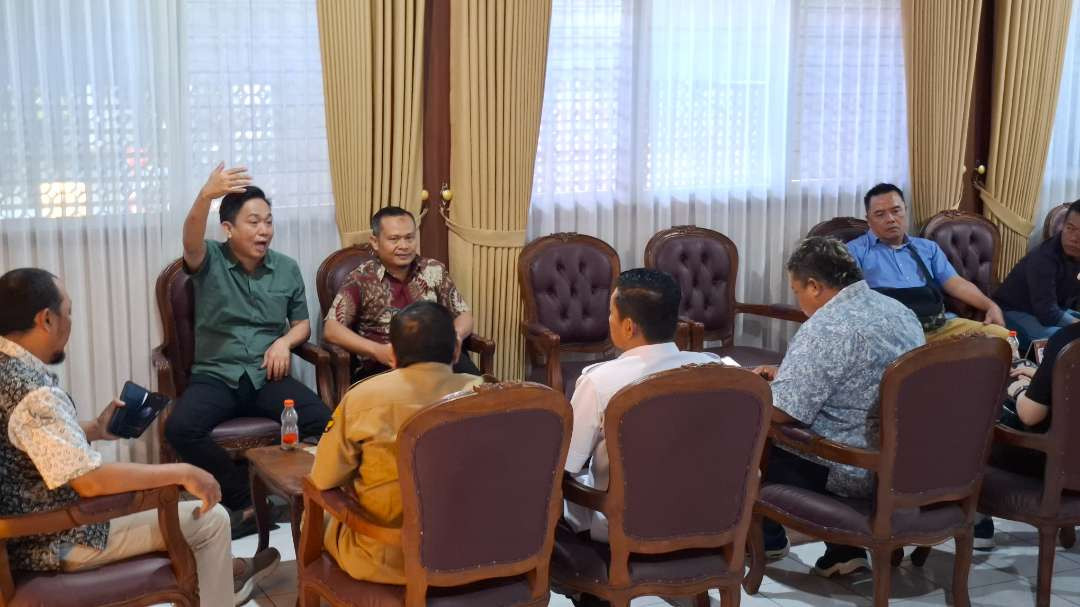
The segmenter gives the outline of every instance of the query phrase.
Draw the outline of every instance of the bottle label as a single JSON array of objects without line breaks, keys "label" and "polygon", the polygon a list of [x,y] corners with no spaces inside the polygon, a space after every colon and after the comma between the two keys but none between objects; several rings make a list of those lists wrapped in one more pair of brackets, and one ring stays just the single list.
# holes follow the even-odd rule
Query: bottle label
[{"label": "bottle label", "polygon": [[298,439],[298,433],[289,433],[287,434],[283,434],[281,438],[284,444],[295,444]]}]

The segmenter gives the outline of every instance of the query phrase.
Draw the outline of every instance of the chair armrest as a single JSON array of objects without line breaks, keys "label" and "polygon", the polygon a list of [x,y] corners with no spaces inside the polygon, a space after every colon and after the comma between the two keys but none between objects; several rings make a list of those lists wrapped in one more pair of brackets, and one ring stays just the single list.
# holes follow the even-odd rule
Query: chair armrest
[{"label": "chair armrest", "polygon": [[386,527],[371,519],[369,515],[361,508],[354,497],[341,488],[322,491],[315,487],[308,476],[303,481],[303,487],[306,512],[308,503],[316,504],[324,511],[346,525],[349,529],[386,544],[400,546],[402,541],[400,527]]},{"label": "chair armrest", "polygon": [[351,384],[352,364],[352,354],[341,347],[323,340],[319,345],[330,355],[334,392],[335,397],[334,401],[340,403]]},{"label": "chair armrest", "polygon": [[547,385],[557,392],[563,392],[563,382],[559,349],[561,341],[560,336],[541,324],[522,320],[519,325],[528,345],[535,347],[542,353],[545,358]]},{"label": "chair armrest", "polygon": [[736,303],[736,314],[749,314],[800,323],[807,321],[807,316],[800,310],[796,307],[784,304],[758,304]]},{"label": "chair armrest", "polygon": [[1037,450],[1045,453],[1049,451],[1051,447],[1049,439],[1045,434],[1021,431],[997,423],[994,428],[994,432],[993,439],[995,443]]},{"label": "chair armrest", "polygon": [[483,375],[492,375],[494,371],[494,358],[496,347],[495,341],[472,333],[463,343],[463,347],[466,351],[475,353],[479,355],[480,361],[479,367]]},{"label": "chair armrest", "polygon": [[562,487],[564,500],[565,499],[575,504],[580,505],[599,512],[607,513],[608,505],[608,495],[606,491],[600,491],[594,488],[586,486],[568,474],[564,472]]},{"label": "chair armrest", "polygon": [[880,452],[848,446],[824,438],[811,432],[805,428],[790,424],[773,424],[769,431],[769,436],[775,444],[782,445],[802,453],[814,455],[830,461],[866,469],[874,470],[879,466]]},{"label": "chair armrest", "polygon": [[82,499],[63,509],[24,515],[0,517],[0,539],[9,539],[36,535],[53,534],[84,525],[103,523],[121,516],[178,503],[179,491],[176,485],[158,488]]},{"label": "chair armrest", "polygon": [[174,383],[170,361],[164,352],[164,345],[160,345],[152,350],[151,359],[157,378],[157,391],[168,396],[173,399],[178,397],[177,391]]},{"label": "chair armrest", "polygon": [[317,390],[320,398],[331,411],[335,408],[338,401],[334,388],[334,377],[330,354],[323,348],[313,343],[305,341],[291,351],[297,356],[315,366]]}]

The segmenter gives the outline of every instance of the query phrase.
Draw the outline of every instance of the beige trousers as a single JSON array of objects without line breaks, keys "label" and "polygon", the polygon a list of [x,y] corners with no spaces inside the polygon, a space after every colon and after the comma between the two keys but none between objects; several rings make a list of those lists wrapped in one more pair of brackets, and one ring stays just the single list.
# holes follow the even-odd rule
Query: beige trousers
[{"label": "beige trousers", "polygon": [[[193,551],[196,562],[201,606],[216,607],[233,605],[233,574],[229,513],[219,504],[198,519],[194,518],[192,513],[201,503],[197,501],[179,502],[179,518],[181,531]],[[101,551],[82,545],[74,545],[62,559],[61,566],[66,571],[90,569],[142,554],[165,550],[164,538],[158,525],[157,509],[152,509],[111,520],[107,546]]]}]

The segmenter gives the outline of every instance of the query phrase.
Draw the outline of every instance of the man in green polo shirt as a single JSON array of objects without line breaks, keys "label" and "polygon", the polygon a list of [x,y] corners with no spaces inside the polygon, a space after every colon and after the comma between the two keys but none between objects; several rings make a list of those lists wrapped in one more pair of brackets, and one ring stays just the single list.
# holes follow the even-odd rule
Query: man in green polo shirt
[{"label": "man in green polo shirt", "polygon": [[[209,435],[218,424],[237,417],[263,417],[279,421],[285,399],[294,400],[301,436],[320,435],[331,413],[313,391],[289,376],[291,350],[309,339],[310,331],[303,279],[296,261],[268,248],[274,234],[270,202],[260,188],[254,187],[244,167],[227,169],[219,163],[199,193],[183,226],[184,264],[194,286],[195,306],[195,351],[190,381],[168,420],[164,436],[183,460],[206,470],[215,476],[222,489],[222,502],[232,513],[235,537],[254,529],[248,476]],[[205,227],[212,200],[223,196],[218,216],[228,239],[224,242],[204,240]]]}]

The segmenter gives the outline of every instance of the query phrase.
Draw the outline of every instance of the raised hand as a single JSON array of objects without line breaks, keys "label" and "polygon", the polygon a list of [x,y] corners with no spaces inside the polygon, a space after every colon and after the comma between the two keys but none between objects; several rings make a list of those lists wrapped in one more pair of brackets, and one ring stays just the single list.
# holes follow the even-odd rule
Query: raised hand
[{"label": "raised hand", "polygon": [[252,180],[245,167],[241,166],[225,169],[224,162],[220,162],[211,173],[206,182],[200,191],[200,198],[215,199],[230,193],[242,193],[245,187],[251,184]]}]

